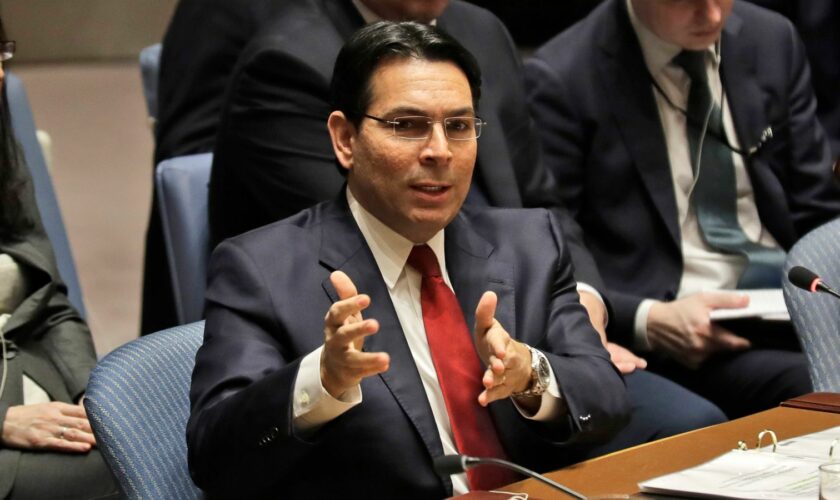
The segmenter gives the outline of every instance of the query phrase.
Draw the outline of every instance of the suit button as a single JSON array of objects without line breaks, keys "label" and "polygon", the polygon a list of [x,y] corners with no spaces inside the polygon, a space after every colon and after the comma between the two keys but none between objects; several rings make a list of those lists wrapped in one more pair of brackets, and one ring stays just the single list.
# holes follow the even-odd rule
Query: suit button
[{"label": "suit button", "polygon": [[587,414],[585,415],[580,415],[578,418],[581,424],[581,427],[586,428],[590,426],[591,424],[591,414]]}]

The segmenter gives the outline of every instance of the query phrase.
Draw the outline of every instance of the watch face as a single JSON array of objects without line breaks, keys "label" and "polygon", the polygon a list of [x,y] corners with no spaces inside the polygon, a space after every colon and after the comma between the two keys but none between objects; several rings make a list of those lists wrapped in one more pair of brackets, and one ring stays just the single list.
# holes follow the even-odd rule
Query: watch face
[{"label": "watch face", "polygon": [[542,356],[539,365],[539,377],[546,379],[550,376],[550,371],[547,359]]}]

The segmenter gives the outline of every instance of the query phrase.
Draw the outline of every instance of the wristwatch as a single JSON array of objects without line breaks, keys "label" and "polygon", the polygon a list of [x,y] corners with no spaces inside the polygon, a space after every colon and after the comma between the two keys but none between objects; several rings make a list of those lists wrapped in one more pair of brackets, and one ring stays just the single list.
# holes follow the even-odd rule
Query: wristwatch
[{"label": "wristwatch", "polygon": [[529,346],[527,346],[531,354],[531,381],[528,387],[523,391],[511,394],[515,397],[526,396],[541,396],[547,389],[550,383],[551,372],[547,358],[542,352]]}]

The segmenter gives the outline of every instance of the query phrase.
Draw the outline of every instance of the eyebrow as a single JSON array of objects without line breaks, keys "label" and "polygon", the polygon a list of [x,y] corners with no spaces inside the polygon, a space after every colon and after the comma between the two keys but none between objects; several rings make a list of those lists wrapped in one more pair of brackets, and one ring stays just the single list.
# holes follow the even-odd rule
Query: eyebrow
[{"label": "eyebrow", "polygon": [[[393,108],[382,114],[385,116],[393,117],[400,116],[429,116],[429,113],[419,108],[408,106],[398,106],[400,107]],[[469,106],[470,107],[463,107],[448,111],[445,115],[446,117],[465,116],[473,116],[475,115],[473,107]]]}]

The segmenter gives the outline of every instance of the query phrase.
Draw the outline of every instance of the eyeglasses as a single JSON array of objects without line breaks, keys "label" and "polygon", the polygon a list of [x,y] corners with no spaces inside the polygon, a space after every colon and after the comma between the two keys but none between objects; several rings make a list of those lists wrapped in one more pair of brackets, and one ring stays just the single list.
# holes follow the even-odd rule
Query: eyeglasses
[{"label": "eyeglasses", "polygon": [[0,62],[4,62],[9,60],[13,58],[16,48],[16,41],[0,41]]},{"label": "eyeglasses", "polygon": [[363,113],[364,117],[392,126],[394,135],[399,138],[411,140],[420,140],[428,138],[431,134],[433,124],[442,122],[445,135],[448,139],[459,141],[465,141],[477,139],[481,134],[482,128],[486,123],[481,118],[471,116],[455,117],[448,117],[441,120],[435,120],[425,116],[406,116],[398,117],[388,120]]}]

